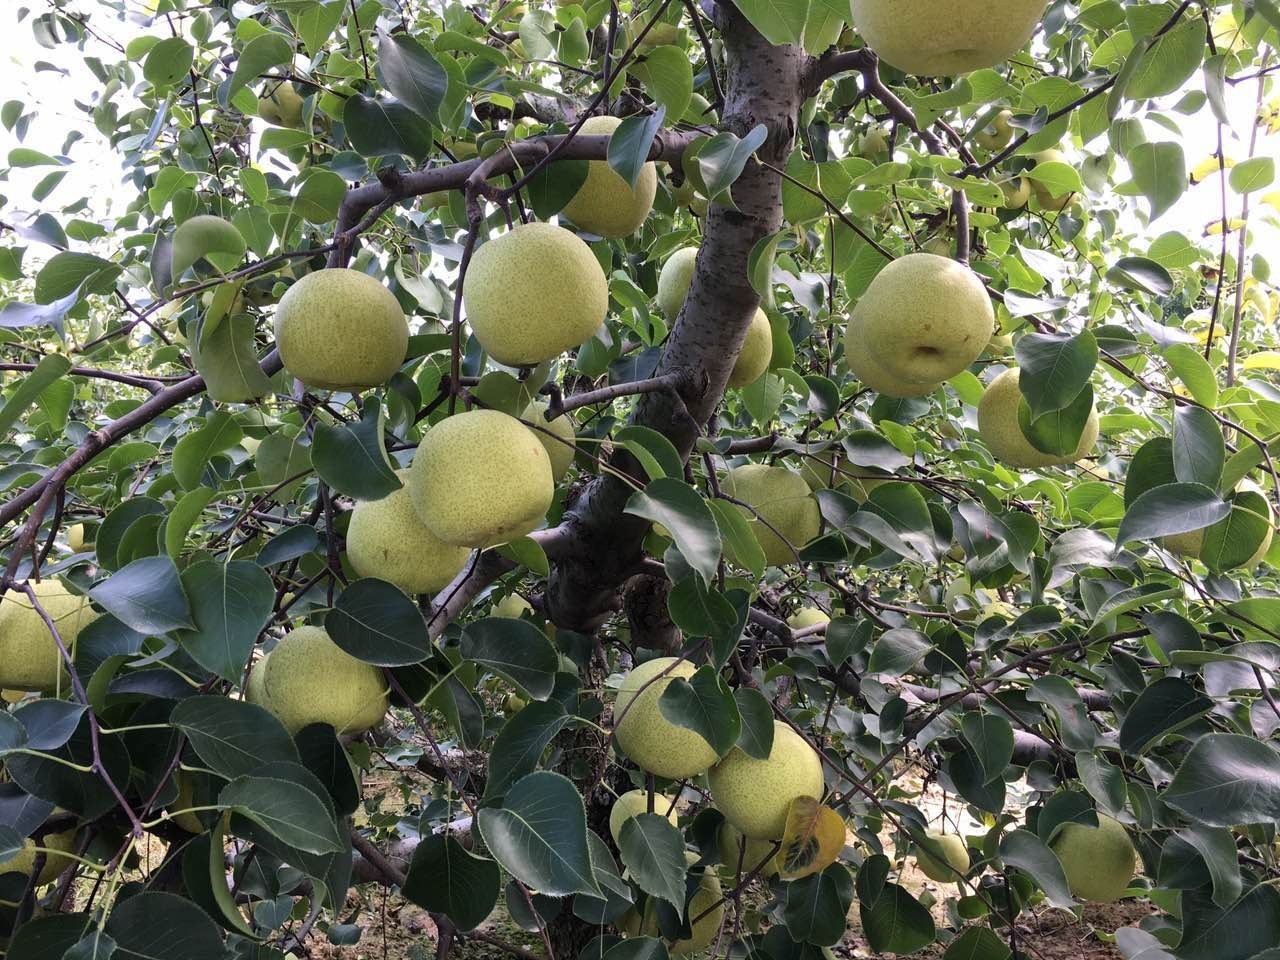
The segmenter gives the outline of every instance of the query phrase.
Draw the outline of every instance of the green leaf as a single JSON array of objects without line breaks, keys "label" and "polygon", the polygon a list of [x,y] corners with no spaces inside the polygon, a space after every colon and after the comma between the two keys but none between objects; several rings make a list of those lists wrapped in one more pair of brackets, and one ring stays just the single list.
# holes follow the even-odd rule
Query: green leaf
[{"label": "green leaf", "polygon": [[742,0],[736,6],[755,29],[773,45],[800,44],[809,11],[809,0]]},{"label": "green leaf", "polygon": [[1071,910],[1074,904],[1061,863],[1055,853],[1033,833],[1019,829],[1006,834],[1001,840],[999,847],[1000,856],[1008,866],[1017,868],[1028,874],[1044,892],[1051,905]]},{"label": "green leaf", "polygon": [[191,631],[180,631],[176,636],[185,651],[203,667],[232,682],[239,682],[259,634],[270,620],[275,598],[274,584],[263,568],[250,561],[235,560],[227,563],[207,559],[188,567],[181,575],[182,588],[191,599],[191,612],[196,628]]},{"label": "green leaf", "polygon": [[314,58],[319,54],[341,20],[348,4],[343,0],[317,0],[319,1],[289,11],[290,20],[307,53]]},{"label": "green leaf", "polygon": [[380,31],[378,35],[378,53],[379,67],[388,90],[401,102],[428,122],[435,120],[448,88],[448,75],[432,55],[413,38],[403,33],[392,35]]},{"label": "green leaf", "polygon": [[840,942],[846,934],[847,917],[854,895],[854,880],[847,867],[837,861],[819,872],[788,883],[783,918],[791,937],[799,942],[831,947]]},{"label": "green leaf", "polygon": [[721,553],[720,533],[714,517],[705,500],[687,484],[675,478],[660,478],[650,482],[644,490],[634,493],[628,501],[625,512],[659,523],[667,529],[684,559],[702,578],[708,586],[716,575]]},{"label": "green leaf", "polygon": [[1218,421],[1204,408],[1192,406],[1179,406],[1174,411],[1173,461],[1176,480],[1185,483],[1196,483],[1216,489],[1221,479],[1226,457],[1225,443]]},{"label": "green leaf", "polygon": [[118,901],[107,918],[105,931],[116,944],[113,960],[224,960],[226,953],[221,932],[207,913],[191,901],[170,893],[145,891]]},{"label": "green leaf", "polygon": [[119,265],[92,254],[68,251],[56,254],[47,261],[37,274],[34,291],[35,300],[39,303],[46,304],[76,292],[104,294],[111,292],[121,272]]},{"label": "green leaf", "polygon": [[1185,680],[1177,677],[1162,677],[1145,688],[1124,716],[1119,735],[1120,748],[1126,753],[1136,755],[1143,752],[1158,740],[1196,720],[1214,707],[1214,701],[1198,691]]},{"label": "green leaf", "polygon": [[860,900],[860,915],[864,932],[871,950],[877,953],[909,954],[924,948],[934,941],[936,930],[931,913],[902,886],[890,882],[884,884],[879,894],[869,906]]},{"label": "green leaf", "polygon": [[623,864],[642,891],[652,896],[664,899],[682,913],[685,905],[685,878],[687,870],[684,852],[684,842],[680,831],[662,814],[645,812],[624,821],[619,834],[619,849]]},{"label": "green leaf", "polygon": [[1000,937],[989,927],[973,925],[965,928],[948,947],[942,960],[1008,960],[1012,955],[1010,949]]},{"label": "green leaf", "polygon": [[557,700],[533,701],[507,721],[498,734],[489,757],[484,797],[487,802],[501,798],[509,786],[536,769],[544,753],[554,738],[572,718]]},{"label": "green leaf", "polygon": [[1231,509],[1227,518],[1212,525],[1205,532],[1199,557],[1212,571],[1219,572],[1241,566],[1250,560],[1264,543],[1273,535],[1272,515],[1266,496],[1256,490],[1242,488],[1228,497]]},{"label": "green leaf", "polygon": [[293,45],[283,34],[272,32],[268,32],[259,35],[248,42],[240,53],[235,70],[225,90],[223,106],[227,105],[241,89],[254,82],[257,77],[280,65],[292,63],[294,54]]},{"label": "green leaf", "polygon": [[1075,336],[1029,334],[1020,338],[1016,347],[1017,359],[1023,375],[1019,377],[1019,387],[1029,407],[1033,418],[1069,407],[1088,383],[1099,356],[1097,342],[1092,332],[1086,330]]},{"label": "green leaf", "polygon": [[391,155],[403,155],[415,159],[420,159],[430,154],[433,148],[431,125],[406,106],[395,101],[379,100],[356,94],[347,98],[344,108],[343,119],[348,138],[356,151],[366,157],[379,157]]},{"label": "green leaf", "polygon": [[767,138],[767,128],[763,125],[757,125],[742,139],[729,132],[722,132],[708,139],[695,156],[696,168],[705,188],[702,192],[713,202],[733,208],[733,202],[728,190],[741,174],[748,160]]},{"label": "green leaf", "polygon": [[694,87],[693,66],[685,50],[676,46],[664,45],[648,51],[644,57],[642,84],[656,102],[664,108],[666,115],[675,118],[682,118],[689,106]]},{"label": "green leaf", "polygon": [[654,137],[660,129],[665,115],[665,108],[660,105],[652,115],[636,115],[623,120],[610,136],[607,157],[608,165],[634,189],[636,182],[646,165]]},{"label": "green leaf", "polygon": [[201,215],[190,218],[177,227],[172,239],[171,256],[171,268],[173,281],[177,283],[186,271],[199,260],[206,259],[221,272],[229,271],[243,258],[246,248],[246,241],[238,229],[228,221],[214,215]]},{"label": "green leaf", "polygon": [[176,705],[170,716],[170,723],[188,737],[192,747],[205,764],[220,775],[229,779],[244,775],[268,762],[279,761],[297,763],[299,758],[294,742],[279,721],[269,712],[260,706],[218,695],[202,695],[187,698]]},{"label": "green leaf", "polygon": [[504,617],[489,617],[467,623],[463,628],[460,652],[465,660],[475,662],[517,684],[537,700],[546,700],[555,687],[555,675],[559,665],[559,657],[545,634],[530,622]]},{"label": "green leaf", "polygon": [[741,732],[741,722],[733,693],[716,670],[710,666],[704,665],[698,669],[690,680],[680,677],[670,679],[659,700],[659,708],[663,717],[670,722],[695,732],[722,757],[735,744]]},{"label": "green leaf", "polygon": [[1226,517],[1231,508],[1213,489],[1198,483],[1174,483],[1158,486],[1141,494],[1127,509],[1116,538],[1117,548],[1136,540],[1151,540],[1158,537],[1198,530]]},{"label": "green leaf", "polygon": [[[1201,65],[1206,45],[1204,24],[1194,18],[1187,18],[1155,41],[1143,56],[1127,86],[1126,95],[1130,100],[1141,100],[1163,96],[1179,90]],[[1159,14],[1162,20],[1167,17],[1163,9]]]},{"label": "green leaf", "polygon": [[158,87],[173,86],[189,74],[194,58],[194,49],[189,43],[180,37],[170,37],[159,40],[150,50],[144,63],[143,75],[146,80]]},{"label": "green leaf", "polygon": [[507,790],[501,808],[484,808],[479,811],[478,824],[485,843],[496,859],[510,874],[546,896],[558,897],[581,893],[601,898],[602,894],[594,880],[587,839],[586,817],[582,798],[573,782],[559,774],[539,770],[527,775]]},{"label": "green leaf", "polygon": [[335,853],[347,849],[348,843],[340,833],[336,823],[321,801],[311,790],[299,783],[274,777],[240,776],[232,781],[219,792],[218,803],[261,826],[288,845],[302,851],[316,854]]},{"label": "green leaf", "polygon": [[1124,288],[1141,291],[1157,296],[1166,296],[1173,290],[1173,278],[1161,264],[1144,257],[1129,256],[1120,258],[1107,272],[1106,279]]},{"label": "green leaf", "polygon": [[1265,884],[1259,884],[1230,906],[1224,909],[1215,904],[1206,890],[1184,891],[1182,895],[1182,936],[1177,949],[1178,960],[1272,960],[1266,955],[1275,953],[1275,944],[1280,941],[1280,892]]},{"label": "green leaf", "polygon": [[1061,738],[1065,746],[1073,752],[1092,750],[1097,740],[1097,732],[1089,717],[1088,712],[1075,686],[1062,675],[1051,674],[1035,680],[1026,695],[1028,700],[1050,706],[1058,716]]},{"label": "green leaf", "polygon": [[501,877],[498,865],[492,860],[477,856],[466,849],[449,833],[425,836],[415,849],[401,893],[406,899],[431,912],[445,914],[463,931],[475,929],[490,915],[501,891]]},{"label": "green leaf", "polygon": [[1275,159],[1268,156],[1261,156],[1247,159],[1237,164],[1231,171],[1229,178],[1230,186],[1238,193],[1245,194],[1262,189],[1272,184],[1275,179]]},{"label": "green leaf", "polygon": [[406,666],[422,662],[432,654],[433,648],[423,616],[414,602],[394,585],[376,578],[355,580],[345,588],[325,618],[325,629],[336,645],[352,656],[367,663],[383,667]]},{"label": "green leaf", "polygon": [[707,502],[716,521],[728,559],[751,572],[754,577],[761,577],[766,564],[764,552],[752,532],[747,519],[739,508],[727,501],[713,500]]},{"label": "green leaf", "polygon": [[175,478],[184,490],[192,490],[201,484],[202,477],[213,456],[238,445],[243,437],[243,432],[235,417],[225,411],[215,411],[201,428],[181,438],[174,447],[172,458],[172,467]]},{"label": "green leaf", "polygon": [[1195,824],[1178,832],[1174,835],[1196,849],[1208,869],[1213,887],[1213,901],[1218,907],[1227,908],[1239,898],[1242,888],[1241,871],[1234,833],[1225,828],[1217,828]]},{"label": "green leaf", "polygon": [[383,413],[381,404],[366,404],[360,421],[334,426],[317,422],[314,434],[311,458],[316,471],[322,479],[338,492],[363,500],[379,500],[403,486],[392,468],[382,441]]},{"label": "green leaf", "polygon": [[961,719],[961,730],[985,776],[985,782],[989,783],[1003,776],[1013,756],[1014,748],[1014,736],[1012,726],[1004,717],[976,712],[968,712]]},{"label": "green leaf", "polygon": [[655,480],[664,476],[680,480],[683,476],[683,462],[675,447],[668,438],[657,431],[640,425],[628,425],[618,430],[614,435],[615,442],[620,443],[639,460],[650,480]]},{"label": "green leaf", "polygon": [[1211,408],[1216,407],[1218,400],[1218,386],[1217,379],[1212,367],[1198,351],[1186,344],[1174,344],[1164,349],[1163,354],[1175,374],[1183,383],[1196,401]]},{"label": "green leaf", "polygon": [[1188,179],[1182,147],[1177,143],[1164,142],[1138,144],[1128,151],[1127,157],[1136,187],[1150,202],[1150,221],[1154,221],[1174,207],[1188,187]]},{"label": "green leaf", "polygon": [[206,383],[206,391],[211,399],[221,402],[243,403],[262,397],[271,392],[271,381],[263,371],[258,361],[255,342],[256,326],[254,318],[246,313],[225,318],[206,333],[207,325],[202,321],[195,329],[192,341],[192,361]]},{"label": "green leaf", "polygon": [[913,669],[933,647],[926,636],[918,631],[907,628],[894,628],[884,632],[874,645],[867,666],[868,672],[899,677]]},{"label": "green leaf", "polygon": [[537,171],[526,189],[529,203],[535,214],[542,219],[549,219],[560,212],[578,192],[586,180],[590,169],[590,160],[568,160],[549,164]]},{"label": "green leaf", "polygon": [[1206,825],[1230,827],[1244,824],[1271,823],[1280,820],[1280,755],[1270,746],[1251,737],[1235,734],[1208,734],[1197,740],[1185,757],[1173,779],[1160,796],[1161,800]]},{"label": "green leaf", "polygon": [[131,628],[141,633],[158,636],[172,630],[195,628],[175,563],[168,556],[151,556],[132,561],[88,592],[93,601]]},{"label": "green leaf", "polygon": [[0,436],[6,436],[10,430],[50,384],[58,380],[71,369],[72,363],[66,356],[59,354],[51,354],[42,358],[36,365],[35,369],[25,375],[15,389],[6,397],[3,405],[0,409]]},{"label": "green leaf", "polygon": [[735,745],[749,756],[759,760],[767,760],[771,753],[775,729],[772,708],[768,699],[758,689],[744,686],[733,690],[733,695],[742,724]]}]

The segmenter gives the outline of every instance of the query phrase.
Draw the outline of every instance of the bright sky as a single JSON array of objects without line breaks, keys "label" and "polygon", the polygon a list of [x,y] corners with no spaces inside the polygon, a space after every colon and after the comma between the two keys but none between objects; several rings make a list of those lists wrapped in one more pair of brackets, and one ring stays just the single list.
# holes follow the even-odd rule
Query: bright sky
[{"label": "bright sky", "polygon": [[[110,213],[114,201],[117,211],[131,192],[120,185],[124,174],[118,157],[73,103],[76,99],[87,101],[96,96],[100,85],[81,61],[81,55],[72,45],[47,50],[34,43],[29,18],[19,24],[17,2],[0,2],[0,36],[6,38],[0,58],[0,99],[20,98],[37,113],[22,144],[52,154],[60,153],[67,131],[77,129],[85,135],[68,152],[73,162],[65,178],[38,210],[52,212],[83,197],[89,197],[96,214]],[[1179,204],[1151,227],[1152,236],[1174,229],[1200,237],[1206,224],[1219,217],[1219,188],[1216,176],[1189,190]],[[1191,118],[1169,111],[1180,128],[1176,134],[1152,122],[1145,125],[1150,140],[1178,140],[1183,144],[1189,169],[1212,152],[1216,132],[1208,109]],[[12,170],[8,181],[0,181],[0,194],[7,198],[0,208],[0,217],[17,219],[31,208],[31,189],[54,168],[40,167]],[[1249,117],[1253,110],[1257,87],[1251,81],[1229,89],[1229,109],[1234,123],[1225,148],[1229,157],[1242,158],[1246,152]],[[92,20],[96,30],[123,44],[137,34],[149,31],[138,23],[110,21],[100,13]],[[1258,151],[1280,159],[1280,136],[1264,138]],[[0,128],[0,167],[17,140],[8,132]],[[1233,215],[1238,214],[1240,197],[1228,192]],[[91,41],[90,52],[105,56],[112,52]],[[66,72],[35,69],[40,61],[52,64]],[[1275,222],[1275,213],[1264,207],[1261,217]],[[140,0],[128,0],[128,6],[138,11],[142,6]],[[25,0],[39,12],[40,0]],[[1280,235],[1264,228],[1268,241]],[[45,252],[33,249],[28,256],[39,257]],[[1177,95],[1166,98],[1169,105],[1177,101]]]}]

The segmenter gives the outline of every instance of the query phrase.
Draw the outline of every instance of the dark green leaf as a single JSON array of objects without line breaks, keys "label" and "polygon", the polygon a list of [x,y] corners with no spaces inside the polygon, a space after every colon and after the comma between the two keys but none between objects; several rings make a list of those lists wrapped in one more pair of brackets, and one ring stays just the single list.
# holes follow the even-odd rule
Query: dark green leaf
[{"label": "dark green leaf", "polygon": [[378,40],[379,67],[388,90],[402,103],[418,114],[422,119],[429,122],[435,120],[440,106],[444,100],[448,85],[448,75],[432,55],[413,38],[403,33],[392,35],[379,31]]},{"label": "dark green leaf", "polygon": [[1280,943],[1280,892],[1264,883],[1254,887],[1228,908],[1224,909],[1215,904],[1207,891],[1185,891],[1182,898],[1182,937],[1176,952],[1177,960],[1248,960]]},{"label": "dark green leaf", "polygon": [[351,656],[376,666],[391,667],[420,663],[432,654],[432,645],[423,616],[414,602],[395,586],[374,577],[353,581],[343,591],[325,618],[325,629],[336,644]]},{"label": "dark green leaf", "polygon": [[703,498],[686,483],[674,478],[661,478],[650,482],[644,490],[633,494],[627,504],[625,512],[662,524],[669,532],[687,563],[700,574],[704,582],[709,586],[716,575],[721,552],[721,540],[715,519]]},{"label": "dark green leaf", "polygon": [[191,599],[191,612],[196,628],[191,631],[180,631],[177,635],[178,643],[202,666],[232,683],[240,680],[258,635],[270,619],[275,599],[275,589],[271,579],[261,567],[250,561],[235,560],[225,564],[214,559],[193,564],[182,573],[181,580],[184,591]]},{"label": "dark green leaf", "polygon": [[1118,548],[1131,541],[1144,540],[1201,529],[1226,517],[1231,508],[1213,489],[1197,483],[1170,483],[1153,488],[1143,493],[1129,506],[1120,525],[1116,540]]},{"label": "dark green leaf", "polygon": [[1239,734],[1208,734],[1199,739],[1184,758],[1173,779],[1161,795],[1161,800],[1204,824],[1229,827],[1237,825],[1280,821],[1280,754],[1263,742]]},{"label": "dark green leaf", "polygon": [[1074,904],[1062,866],[1056,854],[1034,834],[1026,830],[1017,829],[1006,834],[1000,843],[1000,856],[1008,866],[1017,868],[1028,874],[1044,892],[1049,902],[1055,906],[1070,910]]},{"label": "dark green leaf", "polygon": [[1013,755],[1014,747],[1014,736],[1012,726],[1004,717],[970,711],[961,718],[961,730],[984,774],[987,783],[1002,777]]},{"label": "dark green leaf", "polygon": [[225,960],[226,951],[220,931],[206,913],[192,902],[173,894],[145,891],[117,903],[110,913],[105,928],[117,945],[112,960]]},{"label": "dark green leaf", "polygon": [[271,32],[261,34],[248,42],[240,52],[233,75],[225,90],[225,103],[229,103],[241,89],[255,81],[257,77],[277,66],[291,62],[294,55],[293,47],[289,40],[280,33]]},{"label": "dark green leaf", "polygon": [[358,422],[333,426],[323,423],[316,424],[312,448],[312,463],[322,479],[339,492],[363,500],[378,500],[403,486],[392,469],[382,443],[383,415],[379,404],[366,404],[365,412]]},{"label": "dark green leaf", "polygon": [[270,832],[289,846],[313,854],[335,853],[346,849],[348,843],[340,833],[332,816],[312,790],[299,783],[274,777],[242,776],[231,781],[219,794],[218,803],[247,818]]},{"label": "dark green leaf", "polygon": [[735,745],[749,756],[761,760],[768,759],[771,753],[775,729],[772,708],[767,698],[756,688],[743,686],[735,689],[733,693],[742,725]]},{"label": "dark green leaf", "polygon": [[133,561],[90,590],[90,598],[132,629],[145,634],[160,635],[176,629],[195,629],[188,604],[176,566],[168,556],[152,556]]},{"label": "dark green leaf", "polygon": [[891,952],[901,954],[913,953],[932,943],[935,936],[935,925],[929,910],[899,884],[885,883],[871,905],[862,902],[860,906],[862,925],[870,948],[877,953]]},{"label": "dark green leaf", "polygon": [[427,156],[433,148],[431,125],[408,107],[396,101],[378,100],[355,93],[346,100],[343,119],[351,146],[364,157],[403,155],[417,160]]},{"label": "dark green leaf", "polygon": [[833,946],[841,941],[846,932],[847,916],[854,897],[854,880],[847,867],[837,861],[818,873],[788,883],[783,915],[789,934],[798,941],[823,946]]},{"label": "dark green leaf", "polygon": [[1021,373],[1017,384],[1030,409],[1033,419],[1070,406],[1088,383],[1099,356],[1097,341],[1090,331],[1086,330],[1075,336],[1028,334],[1017,340],[1016,351]]},{"label": "dark green leaf", "polygon": [[179,703],[172,711],[170,722],[187,736],[196,752],[209,768],[229,779],[243,775],[270,761],[285,761],[298,762],[299,757],[293,741],[278,720],[262,707],[221,696],[210,695],[191,697]]},{"label": "dark green leaf", "polygon": [[497,673],[526,690],[535,700],[545,700],[553,691],[559,659],[554,648],[544,633],[530,622],[503,617],[489,617],[466,624],[463,629],[460,651],[463,657]]},{"label": "dark green leaf", "polygon": [[698,669],[690,680],[674,676],[666,686],[659,700],[659,709],[665,719],[677,725],[694,731],[722,757],[735,744],[741,732],[741,721],[733,693],[715,669],[704,665]]},{"label": "dark green leaf", "polygon": [[1177,677],[1163,677],[1152,683],[1143,690],[1125,715],[1120,729],[1119,742],[1122,750],[1130,754],[1138,754],[1164,736],[1179,729],[1203,715],[1213,708],[1215,702],[1198,691],[1185,680]]},{"label": "dark green leaf", "polygon": [[1197,406],[1178,406],[1174,416],[1173,459],[1176,480],[1185,483],[1196,483],[1216,489],[1222,476],[1226,453],[1222,431],[1217,421],[1208,410]]},{"label": "dark green leaf", "polygon": [[445,914],[463,931],[473,930],[488,917],[496,904],[501,888],[500,871],[496,862],[475,855],[466,849],[449,833],[424,837],[414,852],[402,891],[405,898],[428,911]]},{"label": "dark green leaf", "polygon": [[624,119],[610,136],[607,157],[608,165],[634,189],[636,182],[645,166],[655,136],[660,129],[665,115],[665,108],[660,106],[650,115],[641,114]]},{"label": "dark green leaf", "polygon": [[489,757],[484,797],[486,801],[499,800],[509,786],[536,769],[544,753],[555,737],[572,718],[558,700],[533,701],[509,719],[497,736]]},{"label": "dark green leaf", "polygon": [[619,848],[623,864],[637,884],[645,893],[665,900],[682,912],[685,905],[685,878],[687,870],[683,839],[679,830],[662,814],[645,812],[624,821],[619,834]]}]

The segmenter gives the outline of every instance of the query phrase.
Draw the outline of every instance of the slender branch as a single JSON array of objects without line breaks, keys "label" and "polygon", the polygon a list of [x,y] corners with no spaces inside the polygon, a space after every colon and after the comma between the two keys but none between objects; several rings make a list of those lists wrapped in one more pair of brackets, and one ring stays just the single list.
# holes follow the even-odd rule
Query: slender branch
[{"label": "slender branch", "polygon": [[679,390],[688,378],[683,370],[647,379],[617,384],[563,398],[558,389],[552,390],[544,387],[542,392],[549,394],[552,398],[544,415],[547,421],[555,420],[559,416],[585,406],[608,402],[621,397],[644,394],[664,390]]},{"label": "slender branch", "polygon": [[[68,375],[92,378],[116,382],[146,390],[152,393],[159,392],[169,382],[182,381],[184,377],[149,378],[94,368],[79,366],[74,366],[68,370]],[[28,372],[34,370],[38,364],[22,362],[1,362],[0,371]]]}]

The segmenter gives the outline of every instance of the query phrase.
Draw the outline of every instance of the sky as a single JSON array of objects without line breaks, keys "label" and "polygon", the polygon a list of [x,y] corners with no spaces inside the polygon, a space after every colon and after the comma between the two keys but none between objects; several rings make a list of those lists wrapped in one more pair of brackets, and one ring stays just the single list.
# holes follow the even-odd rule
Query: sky
[{"label": "sky", "polygon": [[[72,44],[51,50],[40,47],[32,38],[30,16],[19,24],[18,11],[23,5],[42,11],[42,0],[0,1],[0,36],[7,38],[0,56],[0,100],[23,99],[37,114],[22,145],[53,154],[59,153],[68,130],[80,129],[85,137],[73,145],[69,154],[73,162],[64,180],[38,209],[57,214],[59,207],[89,196],[96,214],[111,214],[113,205],[118,213],[130,195],[121,185],[123,173],[118,155],[106,148],[104,140],[75,106],[74,100],[87,101],[96,95],[99,85]],[[1149,228],[1152,238],[1171,229],[1202,237],[1206,224],[1219,218],[1219,186],[1215,175],[1205,182],[1190,188],[1175,207]],[[1212,152],[1217,134],[1208,109],[1193,118],[1170,112],[1180,127],[1176,133],[1150,122],[1145,125],[1150,140],[1176,140],[1183,144],[1189,169]],[[0,219],[20,219],[23,212],[32,210],[31,190],[52,168],[12,169],[8,181],[0,181]],[[1233,123],[1227,134],[1227,156],[1243,158],[1246,152],[1249,121],[1257,88],[1252,82],[1230,87],[1228,107]],[[96,29],[122,44],[147,29],[136,24],[113,21],[100,14],[92,20]],[[1280,136],[1263,138],[1258,152],[1280,159]],[[18,140],[0,127],[0,167]],[[1268,240],[1280,239],[1280,231],[1258,224]],[[1233,216],[1238,213],[1240,198],[1228,191]],[[36,69],[40,61],[55,65],[60,71]],[[51,251],[32,250],[33,263]],[[131,8],[141,10],[143,0],[126,0]],[[1275,213],[1264,208],[1260,218],[1274,220]],[[90,52],[103,53],[103,48],[91,42]],[[1172,95],[1166,102],[1175,103],[1180,95]],[[1090,146],[1097,151],[1101,140]],[[1280,183],[1268,189],[1280,190]]]}]

